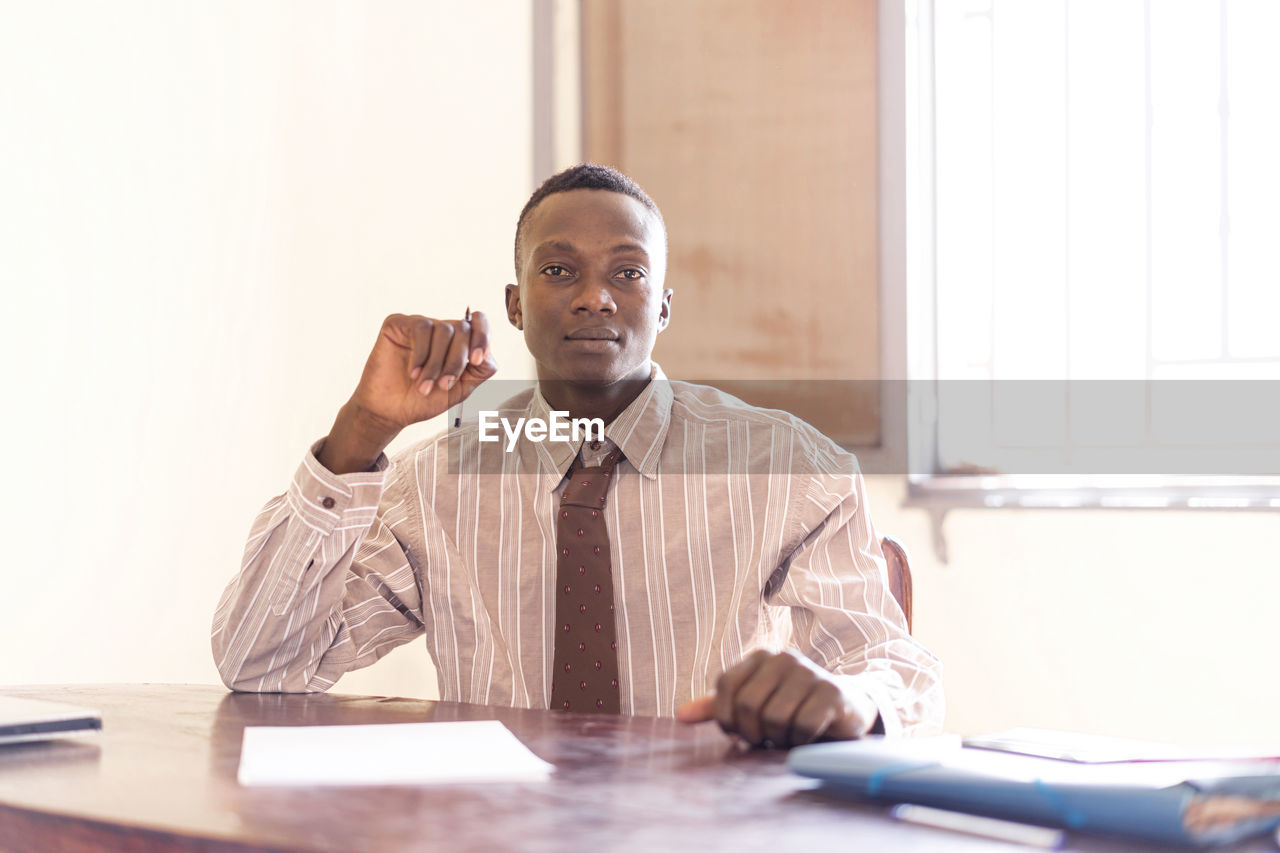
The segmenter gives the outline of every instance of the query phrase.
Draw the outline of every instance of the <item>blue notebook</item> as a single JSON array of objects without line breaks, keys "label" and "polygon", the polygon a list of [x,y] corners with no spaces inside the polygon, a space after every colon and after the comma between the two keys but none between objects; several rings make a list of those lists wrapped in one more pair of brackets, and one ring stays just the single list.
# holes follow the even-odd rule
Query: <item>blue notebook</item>
[{"label": "blue notebook", "polygon": [[859,741],[810,745],[791,750],[788,764],[794,772],[822,780],[831,791],[887,802],[907,802],[1071,829],[1190,846],[1225,844],[1280,826],[1280,762],[1269,760],[1187,761],[1087,764],[963,747],[956,738],[904,739],[873,737]]}]

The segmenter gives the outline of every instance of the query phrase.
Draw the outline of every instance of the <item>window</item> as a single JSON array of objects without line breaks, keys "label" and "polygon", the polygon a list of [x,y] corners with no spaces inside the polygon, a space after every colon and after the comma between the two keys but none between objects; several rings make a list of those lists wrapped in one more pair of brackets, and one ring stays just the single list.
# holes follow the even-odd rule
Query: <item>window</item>
[{"label": "window", "polygon": [[912,495],[917,499],[976,505],[1280,507],[1280,405],[1280,156],[1280,111],[1274,107],[1280,60],[1270,41],[1280,27],[1280,2],[1252,0],[907,0],[907,173],[909,313],[924,310],[929,320],[911,342],[909,391]]}]

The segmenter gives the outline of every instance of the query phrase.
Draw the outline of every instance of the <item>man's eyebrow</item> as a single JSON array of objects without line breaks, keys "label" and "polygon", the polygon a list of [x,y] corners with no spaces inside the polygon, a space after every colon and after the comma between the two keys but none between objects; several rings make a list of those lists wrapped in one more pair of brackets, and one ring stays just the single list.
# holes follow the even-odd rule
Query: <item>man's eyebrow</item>
[{"label": "man's eyebrow", "polygon": [[647,255],[647,249],[642,245],[635,243],[622,243],[616,245],[610,250],[612,254],[616,254],[628,252],[636,252]]},{"label": "man's eyebrow", "polygon": [[576,252],[577,248],[570,242],[559,240],[544,241],[533,249],[534,253],[550,250],[568,252]]}]

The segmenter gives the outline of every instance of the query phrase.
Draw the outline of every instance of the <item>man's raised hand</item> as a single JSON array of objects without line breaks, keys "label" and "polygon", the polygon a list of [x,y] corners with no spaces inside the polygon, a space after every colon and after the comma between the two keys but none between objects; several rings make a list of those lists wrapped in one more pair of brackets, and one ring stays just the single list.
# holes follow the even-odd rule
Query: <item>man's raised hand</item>
[{"label": "man's raised hand", "polygon": [[495,374],[496,366],[489,358],[488,321],[482,312],[471,312],[471,319],[442,320],[416,315],[393,314],[385,319],[352,400],[365,414],[386,422],[397,430],[434,417],[466,397],[481,383]]},{"label": "man's raised hand", "polygon": [[442,320],[416,315],[395,314],[385,318],[356,390],[341,410],[317,458],[323,465],[338,474],[367,470],[390,441],[406,426],[438,416],[470,395],[477,386],[494,375],[497,368],[490,351],[488,320],[480,311],[470,312],[470,319]]}]

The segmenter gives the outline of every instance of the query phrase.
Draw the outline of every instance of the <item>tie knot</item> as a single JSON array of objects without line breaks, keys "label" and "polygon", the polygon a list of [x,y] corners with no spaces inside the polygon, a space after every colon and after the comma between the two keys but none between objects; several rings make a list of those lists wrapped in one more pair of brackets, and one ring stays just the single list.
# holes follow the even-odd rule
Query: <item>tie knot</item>
[{"label": "tie knot", "polygon": [[587,507],[594,509],[603,509],[607,502],[607,492],[616,466],[622,457],[621,449],[615,449],[605,456],[599,465],[589,467],[580,465],[580,460],[576,460],[570,471],[567,483],[561,498],[561,505]]}]

